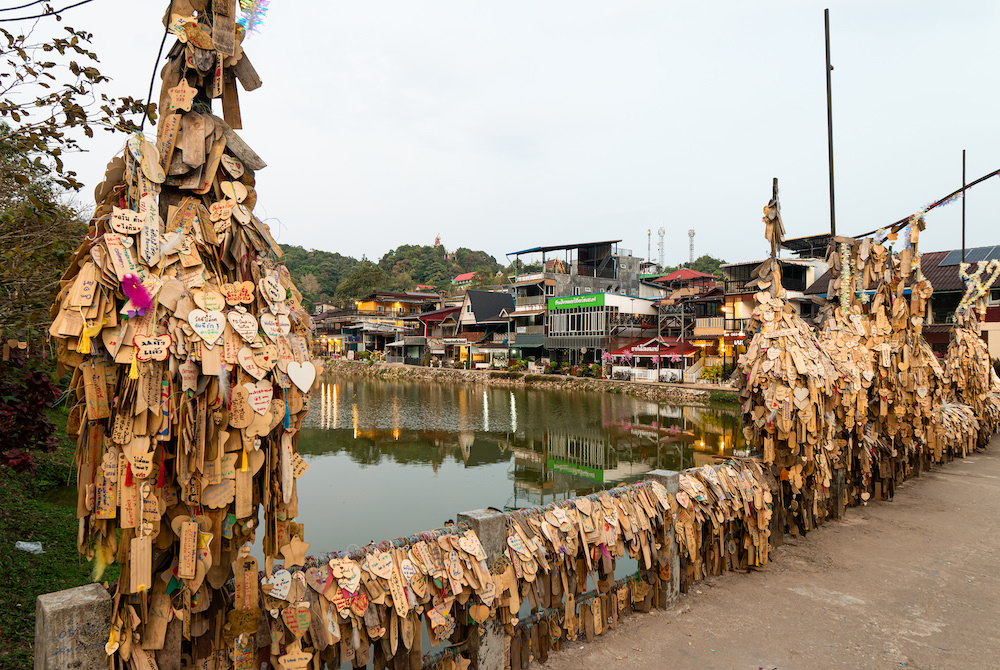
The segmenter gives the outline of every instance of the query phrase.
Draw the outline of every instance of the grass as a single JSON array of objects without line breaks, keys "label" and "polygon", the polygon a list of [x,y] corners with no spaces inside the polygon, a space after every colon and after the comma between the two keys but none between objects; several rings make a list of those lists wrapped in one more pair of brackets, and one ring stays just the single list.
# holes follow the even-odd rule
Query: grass
[{"label": "grass", "polygon": [[714,405],[716,404],[721,405],[734,406],[738,407],[740,405],[739,394],[734,390],[722,390],[714,389],[709,391],[709,402]]},{"label": "grass", "polygon": [[[0,466],[0,488],[4,492],[3,503],[0,507],[0,670],[32,667],[33,651],[35,616],[35,599],[40,594],[74,587],[90,582],[90,565],[77,551],[76,494],[63,488],[70,484],[75,488],[74,446],[63,432],[67,416],[66,410],[52,410],[50,417],[60,433],[59,447],[51,454],[34,454],[37,472],[20,475]],[[14,548],[17,541],[40,541],[45,553],[37,556]]]}]

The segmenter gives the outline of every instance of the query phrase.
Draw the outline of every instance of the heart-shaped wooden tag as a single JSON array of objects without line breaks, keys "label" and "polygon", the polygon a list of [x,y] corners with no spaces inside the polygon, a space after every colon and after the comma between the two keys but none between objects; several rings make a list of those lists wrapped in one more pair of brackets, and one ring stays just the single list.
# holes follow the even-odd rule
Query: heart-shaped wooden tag
[{"label": "heart-shaped wooden tag", "polygon": [[291,324],[287,315],[274,315],[268,312],[263,312],[260,317],[260,322],[261,328],[267,337],[274,342],[278,342],[278,338],[289,333],[291,329]]},{"label": "heart-shaped wooden tag", "polygon": [[285,372],[296,386],[304,392],[308,392],[311,388],[316,378],[316,370],[312,363],[308,361],[302,364],[292,361],[287,364]]},{"label": "heart-shaped wooden tag", "polygon": [[268,372],[262,368],[256,363],[252,350],[248,347],[244,346],[240,350],[237,355],[237,360],[240,366],[249,374],[258,380],[262,380]]},{"label": "heart-shaped wooden tag", "polygon": [[244,203],[238,203],[232,210],[232,215],[236,220],[245,225],[249,224],[252,217],[250,209]]},{"label": "heart-shaped wooden tag", "polygon": [[369,572],[385,579],[389,578],[392,572],[392,558],[391,554],[377,550],[373,550],[366,558],[366,565]]},{"label": "heart-shaped wooden tag", "polygon": [[265,593],[271,597],[283,600],[287,597],[291,584],[291,575],[289,571],[284,569],[278,569],[272,574],[270,578],[264,578],[261,583]]},{"label": "heart-shaped wooden tag", "polygon": [[474,532],[470,530],[461,536],[459,541],[459,545],[463,550],[472,555],[478,560],[486,560],[487,556],[478,538]]},{"label": "heart-shaped wooden tag", "polygon": [[491,607],[493,601],[497,594],[497,588],[496,584],[492,578],[487,578],[483,586],[479,592],[479,596],[482,601],[487,607]]},{"label": "heart-shaped wooden tag", "polygon": [[332,582],[333,577],[328,566],[310,567],[305,571],[306,581],[311,588],[320,594],[323,594]]},{"label": "heart-shaped wooden tag", "polygon": [[285,297],[285,291],[282,287],[276,274],[270,274],[260,280],[258,285],[261,292],[270,302],[275,303],[282,302]]},{"label": "heart-shaped wooden tag", "polygon": [[276,346],[271,343],[263,347],[251,349],[254,361],[258,366],[267,371],[272,370],[277,363],[278,355],[278,350]]},{"label": "heart-shaped wooden tag", "polygon": [[215,312],[223,310],[226,305],[226,301],[223,295],[217,291],[209,290],[203,290],[194,293],[192,297],[196,305],[203,310],[210,312]]},{"label": "heart-shaped wooden tag", "polygon": [[226,322],[226,316],[220,311],[212,311],[208,312],[197,308],[192,310],[188,314],[188,322],[196,334],[204,341],[210,345],[214,344],[221,336]]},{"label": "heart-shaped wooden tag", "polygon": [[245,340],[249,343],[253,343],[257,336],[258,328],[257,320],[251,314],[234,310],[227,314],[228,321],[235,331]]},{"label": "heart-shaped wooden tag", "polygon": [[221,163],[226,172],[235,179],[237,179],[243,175],[245,171],[245,169],[241,161],[225,153],[221,158]]},{"label": "heart-shaped wooden tag", "polygon": [[247,390],[248,394],[247,402],[253,411],[262,415],[269,410],[273,394],[273,388],[270,382],[266,381],[259,381],[255,383],[246,383],[242,386]]},{"label": "heart-shaped wooden tag", "polygon": [[311,619],[311,610],[308,602],[300,602],[282,609],[281,616],[283,621],[288,629],[297,640],[308,630]]},{"label": "heart-shaped wooden tag", "polygon": [[350,609],[357,617],[363,617],[368,608],[369,602],[368,594],[363,591],[359,591],[350,597]]}]

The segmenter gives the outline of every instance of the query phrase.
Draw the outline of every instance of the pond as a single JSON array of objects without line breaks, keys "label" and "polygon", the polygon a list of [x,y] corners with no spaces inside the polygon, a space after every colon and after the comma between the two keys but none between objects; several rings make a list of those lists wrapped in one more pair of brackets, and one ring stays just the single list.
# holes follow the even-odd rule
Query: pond
[{"label": "pond", "polygon": [[508,509],[534,506],[636,480],[655,468],[676,470],[716,462],[716,458],[745,448],[738,411],[673,405],[611,394],[372,380],[326,377],[315,391],[297,448],[311,467],[298,483],[299,521],[304,523],[311,553],[340,550],[437,528],[460,512],[485,507]]}]

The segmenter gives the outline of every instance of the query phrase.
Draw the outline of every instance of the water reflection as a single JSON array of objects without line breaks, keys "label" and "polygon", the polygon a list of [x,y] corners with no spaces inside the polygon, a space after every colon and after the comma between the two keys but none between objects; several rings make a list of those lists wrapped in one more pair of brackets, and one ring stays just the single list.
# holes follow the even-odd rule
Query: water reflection
[{"label": "water reflection", "polygon": [[301,432],[298,448],[310,464],[309,473],[299,482],[300,515],[317,550],[339,549],[438,526],[459,511],[483,507],[514,508],[536,505],[638,479],[653,468],[678,469],[710,463],[745,446],[736,412],[675,406],[616,395],[530,389],[486,389],[470,386],[325,378]]}]

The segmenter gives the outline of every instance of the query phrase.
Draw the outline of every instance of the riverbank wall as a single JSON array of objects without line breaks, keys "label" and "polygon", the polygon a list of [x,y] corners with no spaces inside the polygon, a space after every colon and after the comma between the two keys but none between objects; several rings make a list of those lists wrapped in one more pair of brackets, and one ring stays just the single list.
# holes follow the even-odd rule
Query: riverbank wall
[{"label": "riverbank wall", "polygon": [[735,404],[739,401],[735,389],[716,385],[703,384],[693,385],[600,379],[549,374],[544,375],[516,372],[438,368],[328,359],[323,363],[327,372],[340,376],[402,381],[420,381],[457,384],[472,384],[502,388],[533,388],[568,391],[601,392],[685,405],[705,405],[715,402]]}]

